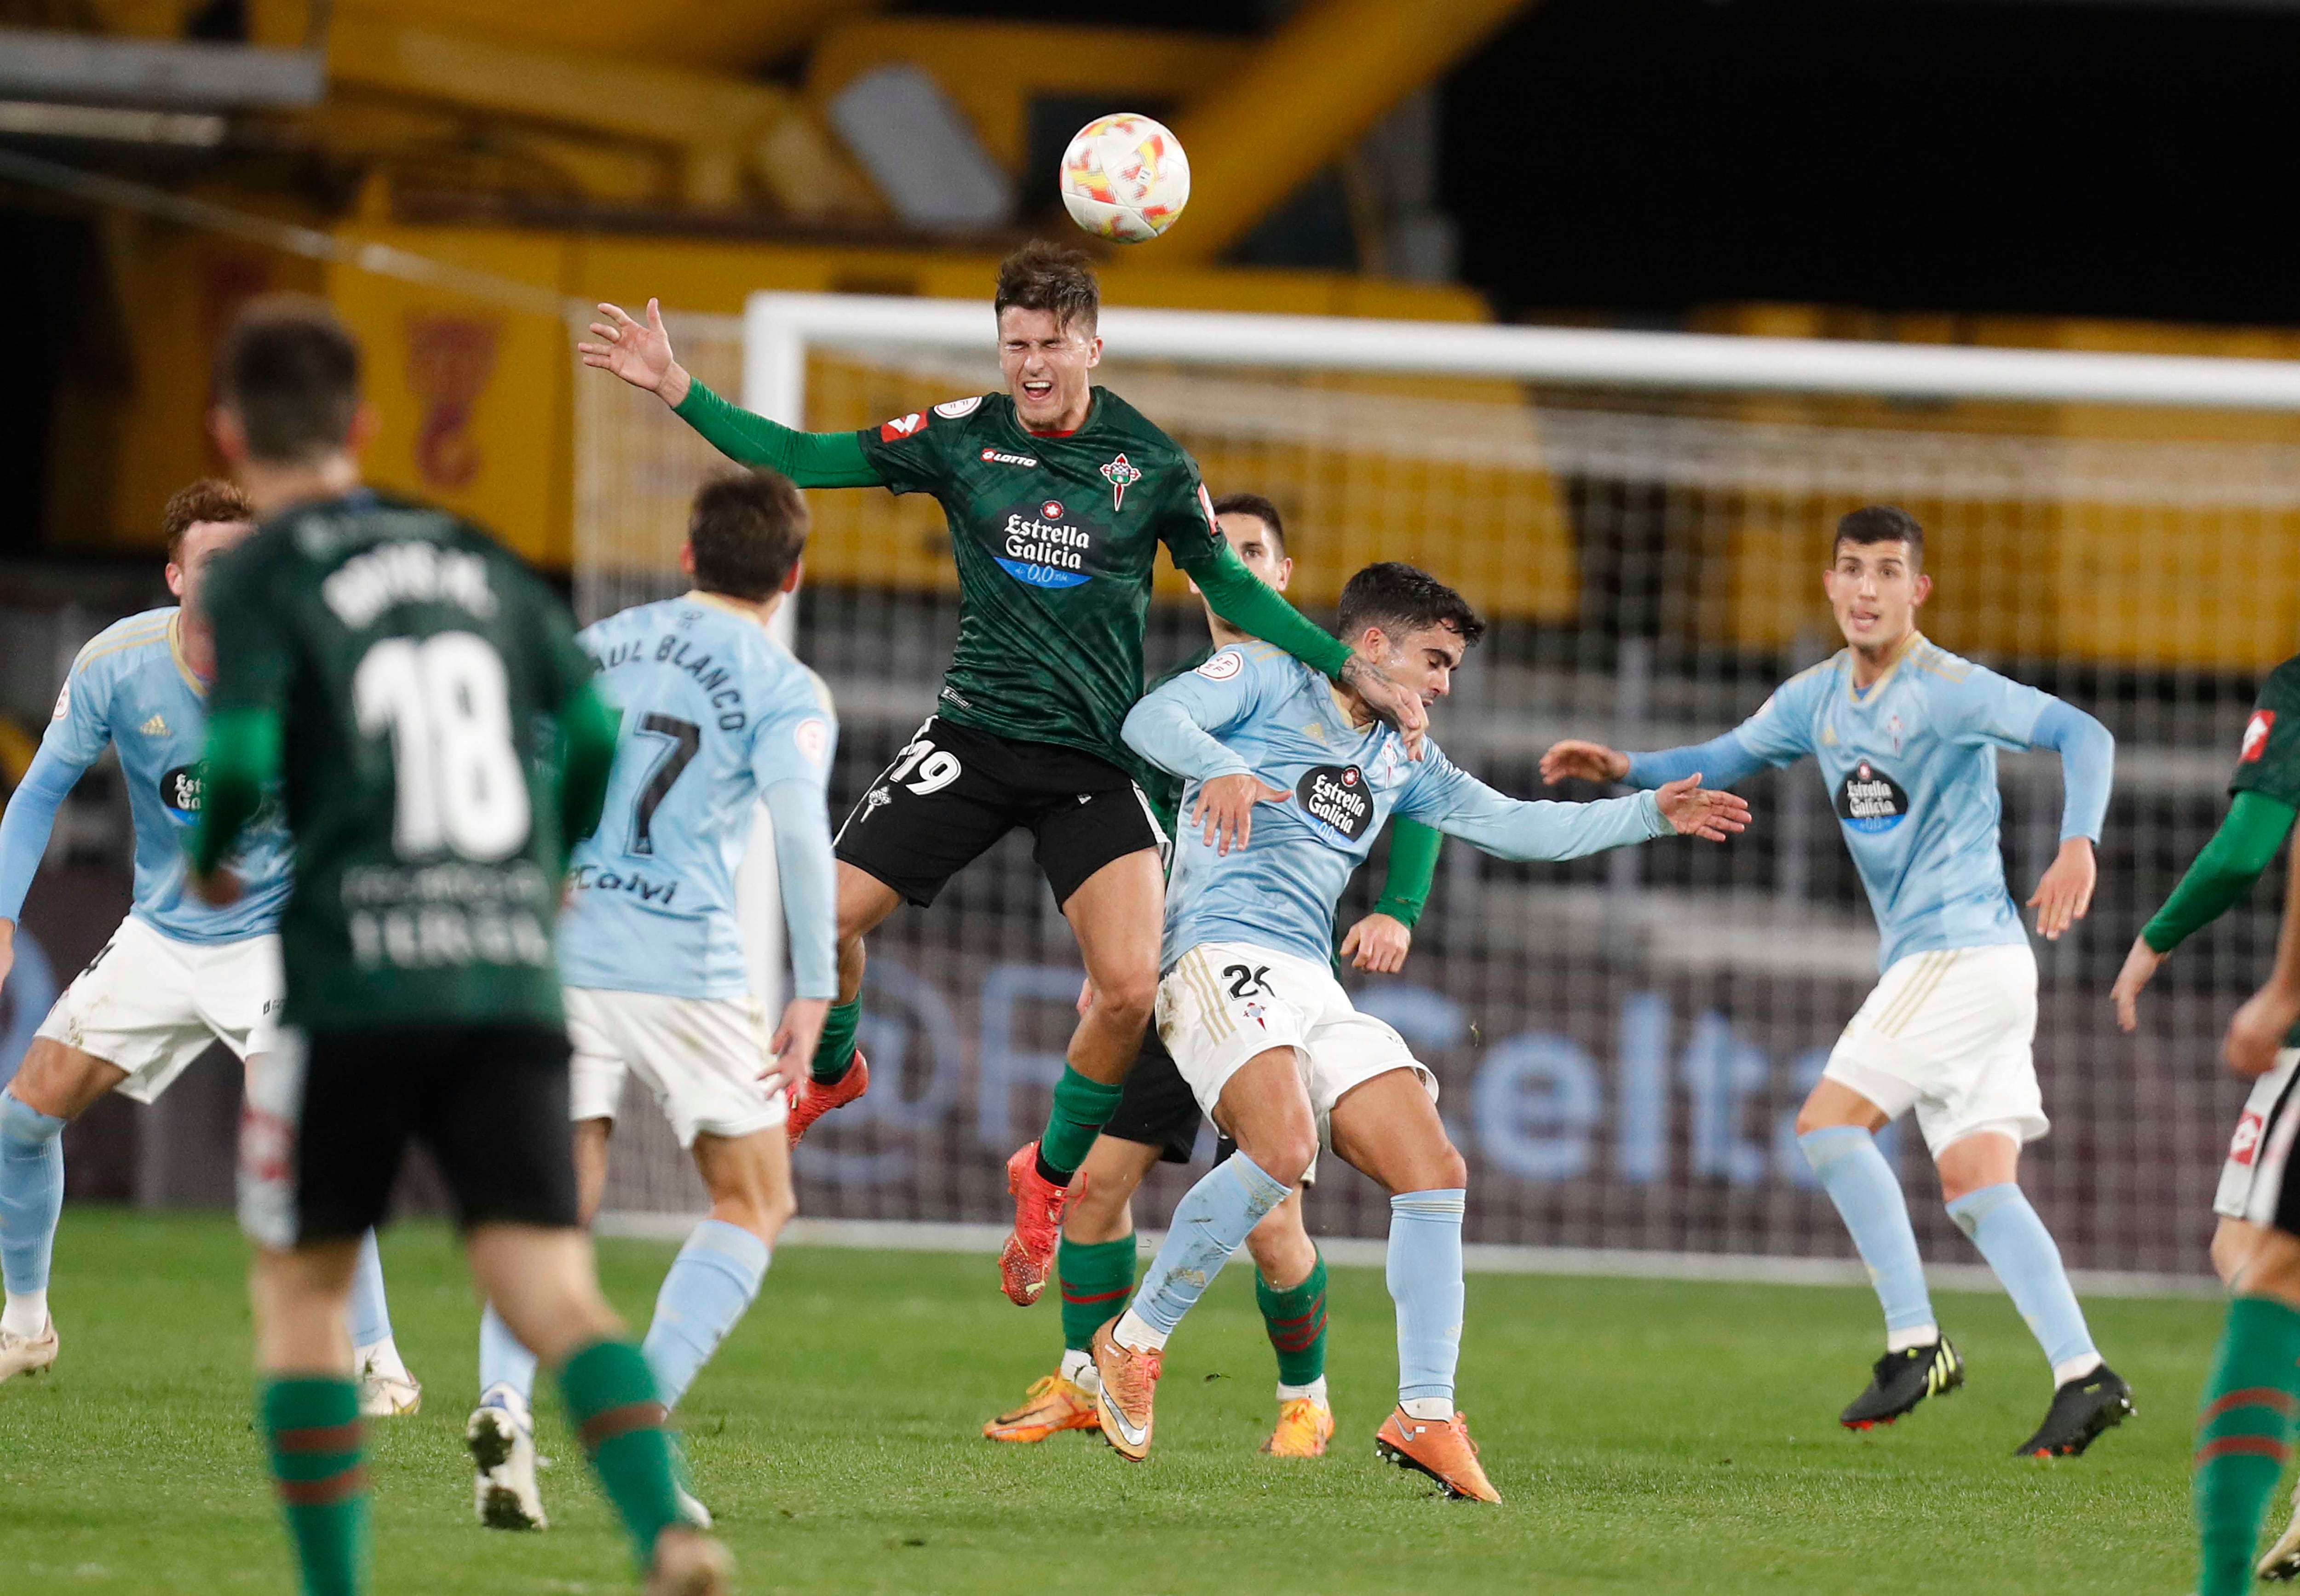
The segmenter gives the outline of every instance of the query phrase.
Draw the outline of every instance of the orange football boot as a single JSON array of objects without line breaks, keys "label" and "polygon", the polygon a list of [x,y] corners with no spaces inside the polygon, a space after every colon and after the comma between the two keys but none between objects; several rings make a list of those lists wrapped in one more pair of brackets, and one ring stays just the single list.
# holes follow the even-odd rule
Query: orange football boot
[{"label": "orange football boot", "polygon": [[1323,1456],[1335,1426],[1329,1405],[1309,1396],[1282,1401],[1275,1430],[1259,1449],[1269,1456],[1288,1458],[1314,1458]]},{"label": "orange football boot", "polygon": [[1115,1342],[1112,1332],[1118,1320],[1114,1318],[1096,1330],[1091,1347],[1101,1384],[1096,1404],[1102,1431],[1112,1448],[1129,1461],[1143,1461],[1151,1447],[1154,1423],[1153,1402],[1162,1364],[1162,1351],[1124,1347]]},{"label": "orange football boot", "polygon": [[1038,1301],[1052,1271],[1067,1191],[1046,1180],[1037,1170],[1038,1143],[1035,1140],[1014,1153],[1006,1163],[1007,1183],[1015,1202],[1013,1227],[1002,1247],[1000,1270],[1003,1293],[1015,1304],[1027,1307]]},{"label": "orange football boot", "polygon": [[1035,1443],[1063,1431],[1100,1427],[1095,1399],[1079,1385],[1058,1374],[1040,1377],[1028,1388],[1024,1403],[984,1424],[982,1433],[986,1439],[1012,1443]]},{"label": "orange football boot", "polygon": [[1465,1416],[1457,1411],[1450,1421],[1420,1420],[1396,1408],[1377,1433],[1374,1442],[1377,1455],[1400,1467],[1420,1471],[1437,1482],[1449,1498],[1497,1503],[1502,1500],[1483,1470],[1476,1445],[1469,1433]]},{"label": "orange football boot", "polygon": [[860,1099],[868,1090],[869,1072],[866,1060],[858,1047],[846,1071],[835,1083],[826,1084],[808,1079],[804,1090],[793,1089],[787,1124],[789,1143],[795,1146],[816,1120],[829,1111]]}]

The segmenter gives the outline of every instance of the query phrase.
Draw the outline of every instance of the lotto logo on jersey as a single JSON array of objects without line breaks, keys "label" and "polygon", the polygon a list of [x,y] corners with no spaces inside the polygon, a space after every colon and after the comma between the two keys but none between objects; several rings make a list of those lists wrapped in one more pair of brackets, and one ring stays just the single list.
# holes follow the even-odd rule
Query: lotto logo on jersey
[{"label": "lotto logo on jersey", "polygon": [[2231,1140],[2229,1160],[2241,1167],[2252,1167],[2264,1128],[2264,1118],[2257,1112],[2247,1109],[2242,1115]]},{"label": "lotto logo on jersey", "polygon": [[894,443],[912,436],[922,430],[927,424],[925,416],[920,412],[912,412],[904,416],[888,421],[879,428],[879,438],[882,443]]},{"label": "lotto logo on jersey", "polygon": [[1002,464],[1027,468],[1037,468],[1040,462],[1034,457],[1004,452],[988,446],[979,453],[982,462]]},{"label": "lotto logo on jersey", "polygon": [[1092,580],[1094,573],[1087,569],[1097,528],[1074,523],[1061,501],[1046,500],[1028,508],[1017,508],[1007,513],[993,558],[1007,573],[1026,585],[1046,589],[1073,588]]},{"label": "lotto logo on jersey", "polygon": [[2276,711],[2262,708],[2254,711],[2248,721],[2244,733],[2239,755],[2239,763],[2258,762],[2263,756],[2276,718]]},{"label": "lotto logo on jersey", "polygon": [[1356,765],[1312,767],[1298,780],[1295,794],[1303,812],[1328,839],[1344,846],[1353,845],[1366,836],[1372,827],[1375,808],[1374,798],[1362,771]]},{"label": "lotto logo on jersey", "polygon": [[1865,760],[1859,761],[1838,788],[1834,803],[1840,820],[1854,830],[1873,834],[1888,831],[1901,823],[1910,810],[1906,791],[1890,777]]}]

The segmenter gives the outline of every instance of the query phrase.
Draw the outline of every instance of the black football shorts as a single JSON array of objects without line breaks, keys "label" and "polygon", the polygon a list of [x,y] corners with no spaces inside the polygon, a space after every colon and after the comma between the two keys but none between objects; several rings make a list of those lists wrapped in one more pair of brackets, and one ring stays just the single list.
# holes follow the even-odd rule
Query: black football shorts
[{"label": "black football shorts", "polygon": [[390,1195],[409,1144],[420,1142],[432,1152],[462,1227],[500,1222],[571,1229],[579,1219],[569,1125],[569,1042],[563,1027],[524,1022],[382,1028],[361,1033],[281,1031],[274,1050],[251,1061],[240,1136],[239,1202],[243,1227],[256,1243],[277,1249],[355,1237],[386,1218]]},{"label": "black football shorts", "polygon": [[882,882],[915,906],[929,905],[950,878],[1016,827],[1029,829],[1035,839],[1034,858],[1060,904],[1104,866],[1133,852],[1168,845],[1146,797],[1125,771],[1088,752],[1059,745],[1012,739],[937,718],[927,719],[852,810],[836,838],[836,856]]}]

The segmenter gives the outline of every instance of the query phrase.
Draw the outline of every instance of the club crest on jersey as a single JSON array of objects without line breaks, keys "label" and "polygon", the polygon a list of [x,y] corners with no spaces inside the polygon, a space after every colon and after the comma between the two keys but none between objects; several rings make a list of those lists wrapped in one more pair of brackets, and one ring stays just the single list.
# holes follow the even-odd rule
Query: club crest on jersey
[{"label": "club crest on jersey", "polygon": [[1839,786],[1835,796],[1835,809],[1841,821],[1854,830],[1872,834],[1889,831],[1902,822],[1910,810],[1907,792],[1889,776],[1875,768],[1869,760],[1859,761]]},{"label": "club crest on jersey", "polygon": [[1048,499],[1037,505],[1035,511],[1021,508],[1008,512],[994,557],[1001,568],[1021,583],[1040,588],[1057,589],[1079,586],[1093,579],[1086,563],[1094,545],[1094,529],[1073,523],[1062,502]]},{"label": "club crest on jersey", "polygon": [[1127,488],[1142,479],[1143,473],[1130,463],[1124,453],[1121,453],[1100,469],[1100,474],[1112,484],[1113,491],[1113,512],[1122,507],[1122,498]]},{"label": "club crest on jersey", "polygon": [[1037,458],[1026,455],[1003,452],[992,447],[985,447],[980,453],[980,459],[983,462],[1003,464],[1028,468],[1036,468],[1040,463]]},{"label": "club crest on jersey", "polygon": [[2276,718],[2274,710],[2260,709],[2254,712],[2245,728],[2239,755],[2239,763],[2258,762],[2263,756]]},{"label": "club crest on jersey", "polygon": [[982,396],[976,395],[937,403],[933,408],[936,414],[950,420],[960,420],[974,412],[982,404]]},{"label": "club crest on jersey", "polygon": [[1348,847],[1364,838],[1372,828],[1376,805],[1371,787],[1359,766],[1314,766],[1304,771],[1298,781],[1295,794],[1302,812],[1314,829],[1336,845]]}]

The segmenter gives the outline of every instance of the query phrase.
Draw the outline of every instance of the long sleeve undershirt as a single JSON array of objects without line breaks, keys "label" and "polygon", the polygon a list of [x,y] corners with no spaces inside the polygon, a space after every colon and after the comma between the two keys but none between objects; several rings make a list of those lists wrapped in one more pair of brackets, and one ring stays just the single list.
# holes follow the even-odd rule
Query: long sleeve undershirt
[{"label": "long sleeve undershirt", "polygon": [[721,453],[746,464],[765,466],[787,475],[801,488],[885,486],[883,477],[871,465],[854,432],[810,433],[792,428],[731,403],[698,380],[691,380],[689,392],[673,411]]},{"label": "long sleeve undershirt", "polygon": [[1390,846],[1383,892],[1373,911],[1396,919],[1410,929],[1415,927],[1426,906],[1444,839],[1442,833],[1422,823],[1402,818],[1392,818]]},{"label": "long sleeve undershirt", "polygon": [[0,919],[18,920],[31,883],[46,848],[60,806],[84,770],[42,744],[0,817]]},{"label": "long sleeve undershirt", "polygon": [[836,873],[831,835],[823,790],[819,783],[794,779],[775,784],[762,794],[772,824],[776,867],[787,931],[795,998],[835,1000],[838,994],[836,943]]},{"label": "long sleeve undershirt", "polygon": [[2256,791],[2238,790],[2224,820],[2161,908],[2140,934],[2154,952],[2164,954],[2246,897],[2280,851],[2300,812],[2288,803]]}]

